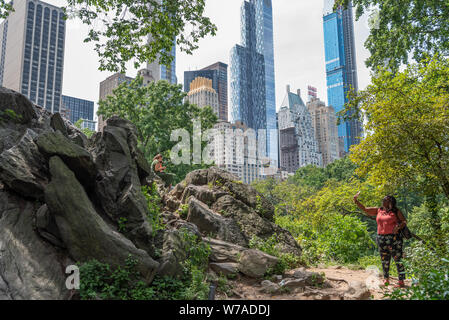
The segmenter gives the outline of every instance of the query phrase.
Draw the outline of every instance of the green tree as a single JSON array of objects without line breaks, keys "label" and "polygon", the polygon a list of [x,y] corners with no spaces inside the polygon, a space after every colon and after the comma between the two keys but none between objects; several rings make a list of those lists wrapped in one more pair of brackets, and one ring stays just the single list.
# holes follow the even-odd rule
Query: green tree
[{"label": "green tree", "polygon": [[[163,154],[166,162],[170,157],[170,151],[178,142],[170,141],[172,131],[178,129],[186,129],[192,138],[193,130],[193,119],[200,119],[203,132],[213,127],[217,119],[211,107],[200,108],[184,100],[187,94],[182,91],[181,85],[173,85],[166,81],[152,82],[144,86],[142,77],[138,77],[133,81],[129,83],[123,83],[113,91],[113,95],[108,96],[105,100],[99,102],[98,115],[102,115],[106,119],[114,115],[130,120],[137,128],[139,146],[150,163],[157,153]],[[204,167],[204,164],[193,165],[185,164],[175,165],[168,162],[167,167],[168,172],[174,173],[181,179],[192,170]],[[205,141],[201,146],[205,147]]]},{"label": "green tree", "polygon": [[380,73],[372,79],[372,84],[365,90],[360,92],[352,102],[352,107],[357,106],[365,111],[367,122],[365,126],[366,137],[360,144],[352,148],[350,157],[359,166],[356,172],[362,176],[368,177],[372,185],[384,186],[388,190],[392,191],[404,187],[423,195],[434,197],[442,192],[449,200],[449,139],[447,134],[449,127],[449,61],[445,59],[431,59],[433,60],[411,65],[404,71],[396,74],[386,71]]},{"label": "green tree", "polygon": [[[374,68],[384,65],[392,70],[397,70],[401,64],[407,64],[410,58],[420,61],[428,55],[432,56],[437,53],[448,56],[449,52],[449,2],[445,0],[398,0],[394,1],[386,0],[352,0],[353,4],[357,7],[356,14],[357,19],[369,10],[374,8],[376,14],[372,16],[375,20],[369,36],[365,43],[365,47],[369,50],[371,55],[366,62],[367,66]],[[347,5],[351,0],[337,0],[336,5]]]},{"label": "green tree", "polygon": [[[64,8],[67,18],[78,18],[90,28],[84,42],[95,42],[95,50],[100,58],[100,70],[117,71],[126,72],[125,63],[134,59],[135,68],[148,61],[152,62],[159,58],[161,64],[169,65],[173,58],[170,53],[175,41],[181,50],[190,54],[198,47],[198,41],[206,35],[216,35],[216,27],[209,18],[204,16],[205,0],[142,0],[138,1],[120,0],[67,0],[67,4]],[[9,0],[0,0],[0,18],[6,18],[11,11],[12,7]]]},{"label": "green tree", "polygon": [[96,132],[88,128],[82,128],[81,126],[83,122],[83,119],[79,119],[74,125],[78,128],[89,138]]}]

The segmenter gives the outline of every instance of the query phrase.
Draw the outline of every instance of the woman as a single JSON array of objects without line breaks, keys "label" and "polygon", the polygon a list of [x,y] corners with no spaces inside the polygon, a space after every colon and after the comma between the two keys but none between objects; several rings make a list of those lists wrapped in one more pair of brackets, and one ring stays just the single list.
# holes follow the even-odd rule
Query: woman
[{"label": "woman", "polygon": [[354,201],[358,207],[370,216],[376,216],[377,226],[377,241],[381,258],[384,278],[384,285],[388,285],[390,261],[393,256],[398,271],[399,279],[397,287],[404,287],[405,274],[405,270],[401,260],[403,253],[403,240],[399,231],[406,226],[407,222],[404,216],[396,206],[396,199],[392,196],[386,196],[383,200],[382,207],[378,208],[374,207],[366,208],[363,204],[358,201],[359,191],[354,197]]},{"label": "woman", "polygon": [[163,164],[163,158],[161,154],[157,154],[153,159],[153,161],[151,165],[151,169],[153,173],[154,173],[158,176],[163,180],[166,187],[169,187],[169,189],[172,189],[172,184],[176,176],[174,174],[165,172],[166,168]]}]

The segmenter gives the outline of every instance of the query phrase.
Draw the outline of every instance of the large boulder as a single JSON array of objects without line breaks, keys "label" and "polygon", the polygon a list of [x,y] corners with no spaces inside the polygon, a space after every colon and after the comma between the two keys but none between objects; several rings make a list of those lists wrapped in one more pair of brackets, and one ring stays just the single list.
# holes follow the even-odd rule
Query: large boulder
[{"label": "large boulder", "polygon": [[9,109],[13,111],[17,117],[15,121],[22,124],[26,124],[37,118],[37,115],[32,103],[24,96],[21,94],[12,90],[0,86],[0,111],[4,112]]},{"label": "large boulder", "polygon": [[94,163],[91,154],[85,149],[74,143],[64,136],[60,130],[53,132],[49,132],[39,135],[36,139],[36,143],[41,153],[48,157],[57,156],[61,158],[68,166],[71,170],[75,172],[78,180],[87,188],[93,188],[96,172]]},{"label": "large boulder", "polygon": [[187,204],[189,208],[188,221],[196,224],[203,236],[209,236],[216,239],[237,244],[248,248],[250,240],[256,237],[265,240],[275,236],[277,240],[277,249],[281,252],[300,256],[301,252],[300,246],[288,231],[278,226],[272,221],[274,212],[273,206],[259,193],[252,187],[239,181],[236,176],[215,167],[207,169],[193,171],[163,199],[168,208],[176,208],[183,204]]},{"label": "large boulder", "polygon": [[146,252],[135,247],[133,243],[122,235],[109,227],[95,211],[81,184],[77,180],[74,174],[59,157],[55,156],[50,159],[51,180],[45,191],[45,199],[51,213],[55,215],[56,222],[63,240],[70,254],[76,261],[85,262],[94,259],[114,266],[125,265],[127,259],[130,255],[138,260],[136,268],[148,282],[152,280],[159,266]]},{"label": "large boulder", "polygon": [[39,200],[43,200],[44,189],[48,181],[48,172],[46,160],[39,151],[37,145],[33,142],[37,134],[32,130],[28,128],[15,146],[3,151],[0,155],[0,180],[10,189],[25,197]]},{"label": "large boulder", "polygon": [[39,205],[34,201],[28,201],[16,195],[4,191],[0,189],[0,300],[34,300],[43,299],[48,300],[67,299],[70,293],[65,286],[66,277],[64,273],[65,267],[74,263],[65,255],[43,239],[33,230],[33,216]]}]

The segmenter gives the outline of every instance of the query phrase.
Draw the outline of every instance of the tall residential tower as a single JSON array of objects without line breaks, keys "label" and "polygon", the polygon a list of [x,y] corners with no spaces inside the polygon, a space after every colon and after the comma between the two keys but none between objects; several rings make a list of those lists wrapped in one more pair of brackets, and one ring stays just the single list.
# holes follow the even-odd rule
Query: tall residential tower
[{"label": "tall residential tower", "polygon": [[59,112],[61,105],[61,95],[63,76],[65,37],[66,24],[63,11],[61,8],[36,0],[14,0],[13,4],[14,10],[0,25],[0,43],[1,47],[0,70],[0,85],[22,93],[34,103],[52,112]]},{"label": "tall residential tower", "polygon": [[264,137],[258,136],[258,139],[266,139],[267,146],[266,155],[270,158],[272,167],[278,167],[278,143],[276,127],[275,87],[273,33],[272,4],[271,0],[251,0],[243,2],[241,9],[241,45],[236,45],[231,51],[231,121],[241,121],[250,128],[257,130],[267,130]]},{"label": "tall residential tower", "polygon": [[[340,8],[333,12],[334,0],[325,0],[324,7],[324,18],[323,16],[324,30],[325,56],[328,98],[328,105],[333,107],[337,113],[343,109],[346,102],[348,102],[348,94],[351,89],[358,91],[358,85],[354,33],[352,5],[351,1],[346,11]],[[338,127],[338,136],[344,146],[344,151],[349,152],[350,146],[358,143],[362,134],[362,125],[360,121],[356,120],[342,122]]]}]

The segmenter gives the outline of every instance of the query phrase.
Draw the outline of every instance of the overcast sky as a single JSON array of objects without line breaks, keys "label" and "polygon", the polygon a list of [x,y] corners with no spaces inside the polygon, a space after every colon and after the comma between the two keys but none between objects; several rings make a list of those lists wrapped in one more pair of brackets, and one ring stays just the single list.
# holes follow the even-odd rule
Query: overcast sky
[{"label": "overcast sky", "polygon": [[[301,89],[303,101],[307,99],[307,85],[317,86],[319,98],[327,102],[324,54],[324,42],[322,17],[323,11],[323,0],[273,0],[274,40],[276,88],[276,104],[278,110],[284,97],[287,83],[291,85],[292,90]],[[220,61],[229,65],[230,50],[235,44],[240,43],[240,6],[244,0],[206,0],[206,14],[218,27],[217,35],[213,37],[208,37],[200,41],[198,50],[194,51],[193,55],[188,55],[177,50],[177,75],[179,83],[183,84],[183,72],[204,67],[215,62]],[[91,44],[84,44],[83,40],[87,33],[87,28],[75,20],[69,20],[67,26],[64,71],[63,94],[90,100],[97,102],[99,97],[99,83],[112,73],[98,71],[98,58]],[[370,74],[364,63],[369,54],[363,45],[369,33],[366,19],[355,22],[355,36],[359,82],[359,86],[362,90],[369,84]],[[62,5],[62,0],[47,0],[47,2],[57,5]],[[126,74],[135,76],[137,70],[130,68]]]}]

